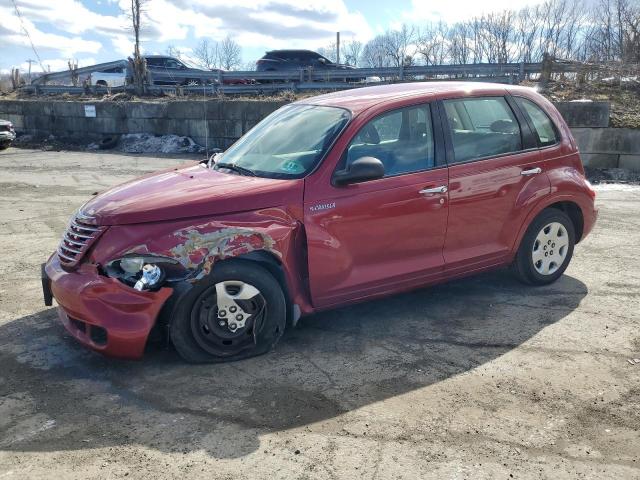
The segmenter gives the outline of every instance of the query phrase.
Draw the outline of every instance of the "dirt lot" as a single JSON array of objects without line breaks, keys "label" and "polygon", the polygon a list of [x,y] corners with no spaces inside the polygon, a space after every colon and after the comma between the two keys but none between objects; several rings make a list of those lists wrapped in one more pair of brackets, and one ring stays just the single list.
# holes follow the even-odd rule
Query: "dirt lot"
[{"label": "dirt lot", "polygon": [[42,306],[38,266],[53,251],[72,211],[97,191],[147,171],[174,164],[179,160],[103,154],[10,150],[0,153],[0,412],[0,479],[37,478],[83,478],[347,479],[640,478],[640,366],[627,361],[640,356],[640,187],[607,185],[599,192],[600,219],[593,234],[578,248],[566,275],[552,287],[524,288],[503,271],[301,319],[298,329],[287,332],[275,352],[266,356],[227,365],[192,366],[182,363],[174,352],[155,345],[140,363],[108,360],[77,345],[58,324],[54,309]]}]

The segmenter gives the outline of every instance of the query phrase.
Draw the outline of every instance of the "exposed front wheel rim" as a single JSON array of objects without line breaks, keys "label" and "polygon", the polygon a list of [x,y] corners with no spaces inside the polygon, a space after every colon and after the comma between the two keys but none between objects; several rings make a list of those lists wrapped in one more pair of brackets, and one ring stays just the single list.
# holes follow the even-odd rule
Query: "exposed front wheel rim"
[{"label": "exposed front wheel rim", "polygon": [[191,312],[191,331],[196,342],[202,349],[211,354],[219,356],[233,355],[247,348],[254,346],[256,335],[262,327],[267,308],[266,300],[257,288],[250,284],[237,280],[226,280],[210,286],[201,293],[196,300]]},{"label": "exposed front wheel rim", "polygon": [[531,255],[533,265],[538,274],[546,276],[555,274],[563,265],[567,257],[570,239],[566,228],[561,222],[551,222],[544,226],[538,233],[533,243]]}]

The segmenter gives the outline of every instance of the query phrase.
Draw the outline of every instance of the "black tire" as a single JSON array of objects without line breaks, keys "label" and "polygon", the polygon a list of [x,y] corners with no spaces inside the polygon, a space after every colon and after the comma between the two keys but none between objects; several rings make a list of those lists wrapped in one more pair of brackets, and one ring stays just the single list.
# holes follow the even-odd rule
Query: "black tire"
[{"label": "black tire", "polygon": [[118,144],[119,138],[118,136],[108,136],[104,138],[99,142],[98,147],[101,150],[107,150],[115,148]]},{"label": "black tire", "polygon": [[[286,321],[286,303],[284,294],[278,282],[270,273],[253,262],[240,260],[227,260],[216,265],[209,277],[191,289],[180,302],[171,321],[169,329],[171,339],[176,349],[183,359],[191,363],[211,363],[235,361],[267,353],[274,347],[284,332]],[[242,307],[248,312],[254,311],[242,329],[232,332],[226,327],[219,326],[218,308],[216,302],[216,284],[225,281],[239,281],[254,287],[259,291],[259,296]]]},{"label": "black tire", "polygon": [[[542,211],[532,222],[529,226],[522,240],[515,258],[512,264],[512,270],[516,277],[524,283],[532,285],[546,285],[555,282],[564,272],[568,266],[571,260],[575,243],[575,231],[574,226],[571,220],[563,211],[553,208],[549,208]],[[534,245],[538,236],[542,230],[552,223],[560,223],[564,228],[568,237],[568,242],[565,255],[562,261],[553,272],[546,274],[540,273],[534,263],[533,255]],[[551,245],[543,245],[543,248],[549,248],[549,253],[553,252]]]},{"label": "black tire", "polygon": [[0,143],[0,150],[4,150],[9,148],[11,144],[11,142],[6,142],[8,143]]}]

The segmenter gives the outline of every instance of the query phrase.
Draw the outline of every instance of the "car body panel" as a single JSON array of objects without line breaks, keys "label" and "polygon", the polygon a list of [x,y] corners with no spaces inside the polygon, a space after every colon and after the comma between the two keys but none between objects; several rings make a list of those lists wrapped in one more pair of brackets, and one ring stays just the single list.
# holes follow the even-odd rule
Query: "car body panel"
[{"label": "car body panel", "polygon": [[303,180],[294,181],[242,176],[219,172],[209,168],[202,164],[194,163],[181,168],[170,169],[140,177],[101,193],[83,206],[83,213],[96,218],[100,225],[144,223],[178,219],[188,217],[194,218],[270,207],[284,204],[289,205],[301,205]]},{"label": "car body panel", "polygon": [[90,74],[91,83],[98,86],[117,87],[126,85],[127,71],[126,67],[117,67],[119,68],[114,68],[107,71],[95,71]]},{"label": "car body panel", "polygon": [[[103,274],[101,268],[110,261],[129,255],[149,254],[173,259],[186,273],[181,286],[206,281],[216,263],[229,258],[266,259],[282,271],[286,298],[300,313],[305,314],[464,276],[510,263],[530,222],[546,207],[567,201],[577,205],[584,219],[582,239],[592,228],[596,218],[595,194],[586,180],[574,140],[567,126],[552,105],[530,89],[491,84],[439,82],[391,85],[338,92],[302,100],[298,103],[346,108],[353,116],[318,166],[303,179],[280,180],[217,172],[197,163],[149,175],[111,189],[88,202],[81,210],[107,229],[91,247],[77,270],[64,270],[54,254],[44,269],[51,278],[53,295],[61,306],[63,322],[71,331],[73,324],[64,317],[78,315],[87,323],[106,324],[103,313],[89,311],[89,301],[122,301],[123,306],[109,305],[116,330],[112,336],[117,341],[121,326],[133,318],[141,327],[131,334],[130,357],[139,356],[155,316],[172,293],[140,292]],[[365,123],[382,113],[409,106],[477,95],[490,96],[522,96],[532,99],[548,113],[561,133],[561,141],[555,145],[456,164],[449,162],[443,118],[434,118],[436,165],[434,169],[393,176],[345,186],[336,186],[332,179],[347,146]],[[421,195],[420,189],[446,186],[448,191],[432,195]],[[101,349],[76,332],[75,336],[95,350]],[[535,175],[521,175],[523,170],[541,168]],[[115,354],[124,356],[120,346]],[[112,349],[100,350],[112,355]]]},{"label": "car body panel", "polygon": [[[449,170],[449,215],[444,252],[447,269],[454,270],[474,265],[491,264],[509,257],[512,250],[513,239],[532,202],[550,192],[549,179],[543,174],[530,177],[521,175],[521,171],[538,167],[544,163],[538,150],[473,162],[450,165]],[[468,231],[473,231],[475,235],[467,235]]]},{"label": "car body panel", "polygon": [[425,196],[418,192],[423,189],[447,184],[447,169],[441,169],[396,176],[344,187],[344,195],[329,202],[306,201],[304,207],[304,222],[307,232],[311,294],[314,305],[320,307],[340,303],[353,297],[364,297],[384,291],[391,285],[437,276],[441,273],[444,263],[442,252],[447,219],[446,194]]}]

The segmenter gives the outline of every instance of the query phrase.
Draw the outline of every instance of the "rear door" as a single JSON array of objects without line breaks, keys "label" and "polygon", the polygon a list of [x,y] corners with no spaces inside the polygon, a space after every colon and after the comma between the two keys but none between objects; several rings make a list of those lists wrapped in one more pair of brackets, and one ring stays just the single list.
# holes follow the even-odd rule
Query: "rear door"
[{"label": "rear door", "polygon": [[338,171],[359,157],[372,156],[382,161],[385,166],[385,178],[317,191],[311,187],[305,191],[304,220],[307,234],[310,282],[313,303],[318,308],[389,292],[413,285],[420,285],[441,274],[444,262],[442,253],[447,219],[447,171],[443,156],[444,151],[440,127],[433,119],[430,104],[422,104],[383,113],[366,123],[355,135],[344,152]]},{"label": "rear door", "polygon": [[506,96],[468,97],[444,100],[439,103],[440,113],[444,124],[449,168],[449,217],[444,249],[444,257],[447,271],[453,273],[503,263],[511,254],[514,241],[529,206],[541,196],[548,194],[550,190],[549,182],[543,170],[543,161],[532,133],[522,114],[512,99]]}]

